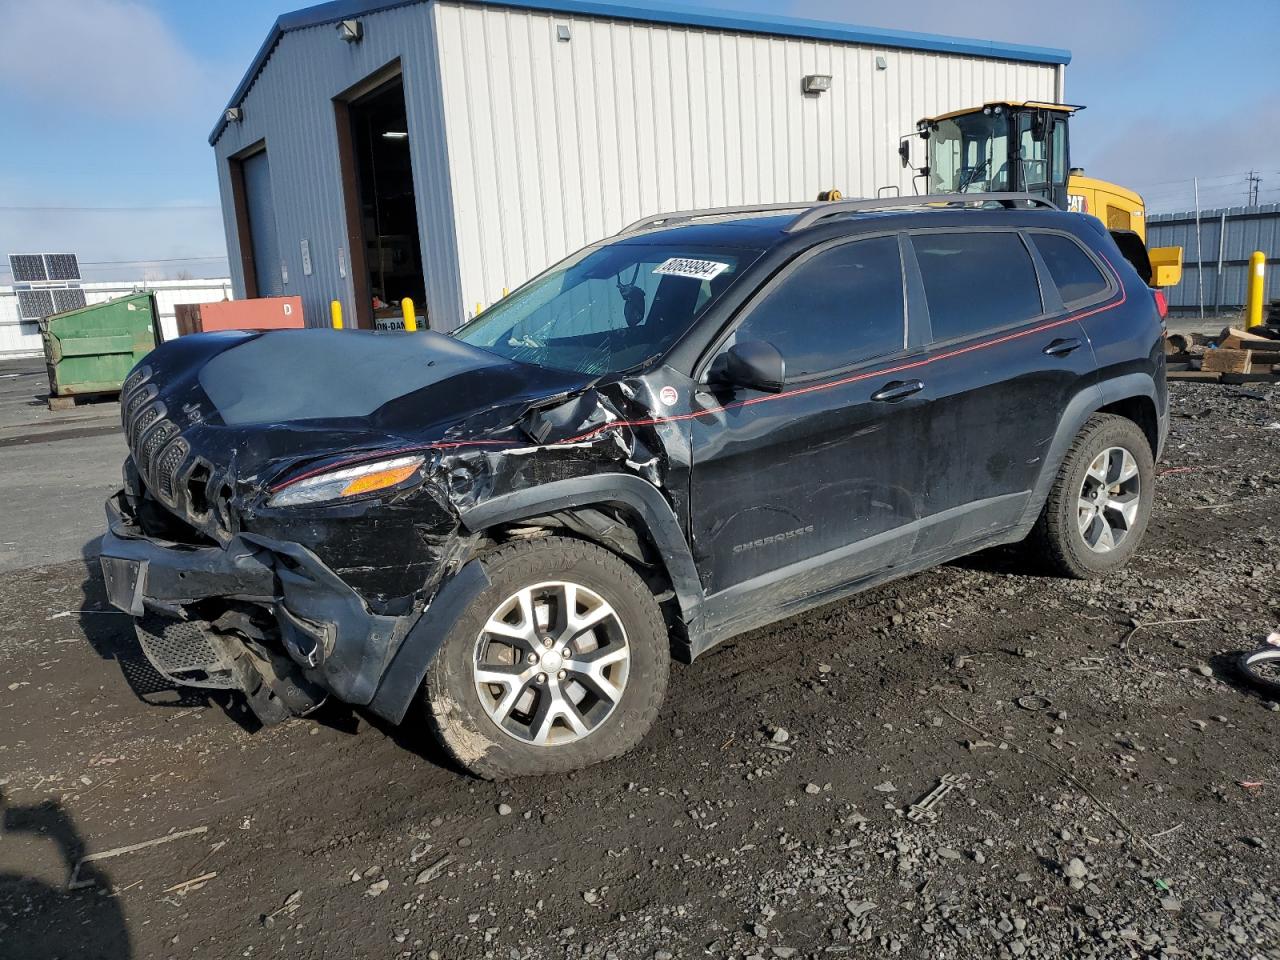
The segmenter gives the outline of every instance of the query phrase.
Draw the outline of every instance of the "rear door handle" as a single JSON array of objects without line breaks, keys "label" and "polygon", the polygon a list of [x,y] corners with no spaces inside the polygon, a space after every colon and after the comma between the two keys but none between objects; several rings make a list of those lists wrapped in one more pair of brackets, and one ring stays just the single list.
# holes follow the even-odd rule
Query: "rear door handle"
[{"label": "rear door handle", "polygon": [[918,380],[909,381],[892,381],[871,396],[871,400],[878,402],[898,402],[924,389],[924,384]]},{"label": "rear door handle", "polygon": [[1056,339],[1043,349],[1043,353],[1049,356],[1059,357],[1068,355],[1083,346],[1083,342],[1077,338],[1067,338],[1063,339]]}]

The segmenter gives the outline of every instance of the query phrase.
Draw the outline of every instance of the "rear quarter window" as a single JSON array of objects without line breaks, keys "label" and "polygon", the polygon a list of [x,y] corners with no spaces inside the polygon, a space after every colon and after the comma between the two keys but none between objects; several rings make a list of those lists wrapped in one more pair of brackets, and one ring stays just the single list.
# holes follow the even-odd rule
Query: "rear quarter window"
[{"label": "rear quarter window", "polygon": [[1068,306],[1097,297],[1110,289],[1110,285],[1096,264],[1074,240],[1062,235],[1033,233],[1031,238],[1061,294],[1064,304]]},{"label": "rear quarter window", "polygon": [[1043,312],[1038,279],[1032,259],[1019,235],[1013,232],[986,231],[913,235],[912,242],[922,275],[934,341],[945,341],[972,336],[1029,321]]}]

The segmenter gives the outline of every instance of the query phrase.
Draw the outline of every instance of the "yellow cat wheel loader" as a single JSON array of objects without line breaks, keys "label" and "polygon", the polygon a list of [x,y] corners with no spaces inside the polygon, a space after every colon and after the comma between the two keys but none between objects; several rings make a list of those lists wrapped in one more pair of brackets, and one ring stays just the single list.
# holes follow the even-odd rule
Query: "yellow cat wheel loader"
[{"label": "yellow cat wheel loader", "polygon": [[1024,192],[1042,196],[1062,208],[1095,216],[1105,224],[1123,251],[1152,287],[1174,287],[1181,279],[1183,250],[1179,247],[1146,248],[1146,221],[1144,200],[1137,193],[1115,184],[1085,176],[1083,170],[1070,165],[1069,119],[1084,107],[1052,103],[999,101],[918,121],[916,133],[902,137],[899,151],[904,167],[912,167],[912,143],[916,138],[926,142],[926,162],[915,169],[917,192],[944,194],[995,192]]}]

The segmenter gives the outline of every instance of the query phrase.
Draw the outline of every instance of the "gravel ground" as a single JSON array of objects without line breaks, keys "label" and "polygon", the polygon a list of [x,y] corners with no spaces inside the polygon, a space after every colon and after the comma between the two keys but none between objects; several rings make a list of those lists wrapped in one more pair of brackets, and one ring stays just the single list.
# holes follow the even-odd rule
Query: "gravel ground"
[{"label": "gravel ground", "polygon": [[[256,731],[238,702],[168,689],[142,666],[126,620],[104,610],[98,575],[82,562],[9,573],[0,596],[0,957],[376,957],[473,958],[1128,957],[1280,957],[1280,870],[1276,867],[1280,708],[1239,683],[1229,654],[1254,647],[1280,622],[1280,386],[1239,387],[1173,384],[1174,422],[1148,541],[1126,574],[1095,584],[1036,576],[1017,550],[996,551],[920,575],[733,641],[690,667],[677,667],[660,724],[633,756],[562,779],[482,784],[447,768],[419,728],[390,730],[343,710]],[[151,841],[163,841],[84,864],[67,890],[76,860]],[[912,809],[946,779],[951,789],[922,817]]]}]

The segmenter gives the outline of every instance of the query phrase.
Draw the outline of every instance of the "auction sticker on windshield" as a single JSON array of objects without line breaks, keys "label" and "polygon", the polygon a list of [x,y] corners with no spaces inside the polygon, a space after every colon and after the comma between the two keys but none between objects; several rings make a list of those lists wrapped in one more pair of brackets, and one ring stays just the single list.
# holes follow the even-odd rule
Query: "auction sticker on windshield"
[{"label": "auction sticker on windshield", "polygon": [[725,270],[729,268],[729,264],[715,261],[684,258],[670,258],[653,270],[653,274],[658,275],[686,277],[706,281],[712,280]]}]

